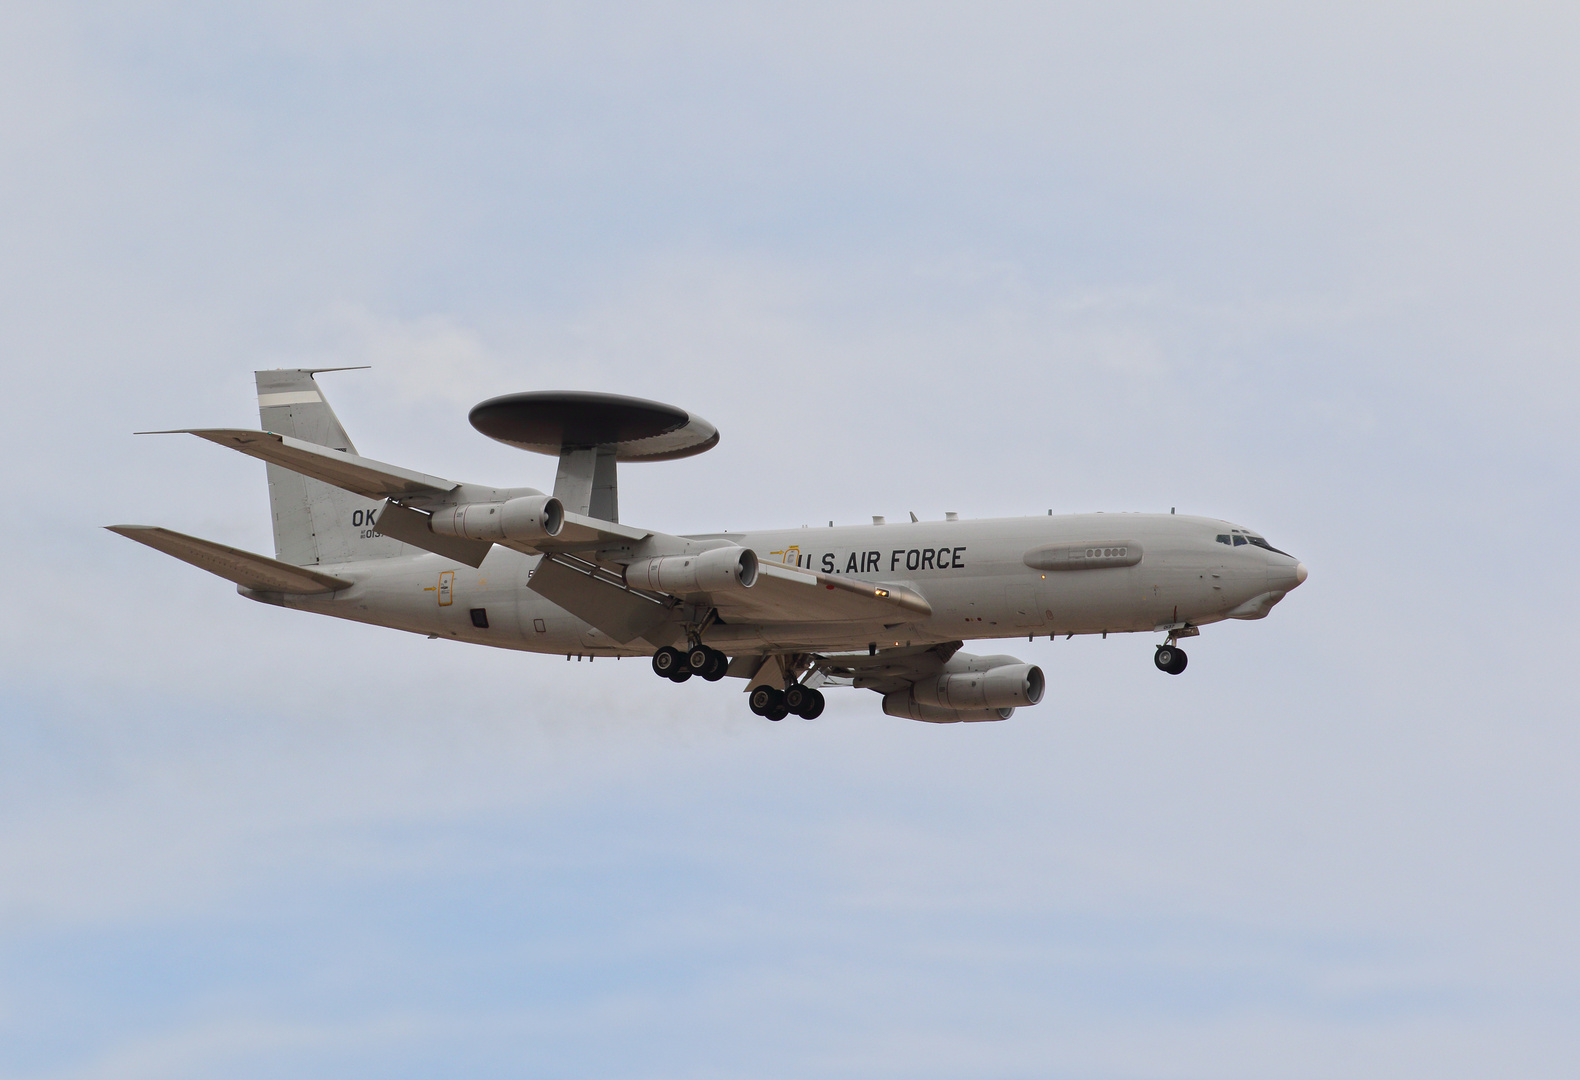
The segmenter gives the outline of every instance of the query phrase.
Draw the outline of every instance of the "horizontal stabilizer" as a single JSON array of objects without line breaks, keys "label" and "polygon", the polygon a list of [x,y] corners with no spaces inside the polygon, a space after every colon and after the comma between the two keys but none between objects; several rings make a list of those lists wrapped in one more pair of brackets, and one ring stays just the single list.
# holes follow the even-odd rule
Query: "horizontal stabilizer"
[{"label": "horizontal stabilizer", "polygon": [[107,529],[250,589],[262,592],[298,594],[315,594],[331,592],[349,587],[353,582],[273,559],[159,527],[132,525],[115,525]]},{"label": "horizontal stabilizer", "polygon": [[188,433],[345,490],[370,498],[380,499],[393,496],[432,495],[450,491],[458,487],[457,483],[383,463],[294,438],[267,432],[242,429],[177,429],[172,431],[144,432],[138,434]]}]

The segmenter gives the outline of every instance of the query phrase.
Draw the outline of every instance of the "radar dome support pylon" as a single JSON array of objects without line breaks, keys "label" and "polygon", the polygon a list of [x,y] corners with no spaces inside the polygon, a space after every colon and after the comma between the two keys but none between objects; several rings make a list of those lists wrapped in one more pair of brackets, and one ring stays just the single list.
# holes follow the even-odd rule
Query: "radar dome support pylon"
[{"label": "radar dome support pylon", "polygon": [[568,512],[618,522],[617,462],[672,460],[704,452],[718,443],[720,434],[712,424],[680,408],[655,401],[603,393],[572,391],[542,391],[506,395],[486,400],[473,408],[468,417],[474,428],[493,439],[529,451],[559,456],[553,494]]}]

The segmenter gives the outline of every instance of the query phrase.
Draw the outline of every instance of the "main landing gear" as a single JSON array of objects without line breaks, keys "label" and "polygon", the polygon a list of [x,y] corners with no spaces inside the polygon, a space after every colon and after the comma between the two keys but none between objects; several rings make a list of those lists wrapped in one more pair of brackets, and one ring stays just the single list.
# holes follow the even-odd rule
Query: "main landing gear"
[{"label": "main landing gear", "polygon": [[792,714],[807,720],[815,719],[823,712],[825,705],[824,697],[819,690],[792,683],[785,691],[766,685],[756,687],[749,696],[749,706],[752,712],[773,721],[778,721]]},{"label": "main landing gear", "polygon": [[724,652],[699,644],[684,652],[669,646],[662,647],[653,655],[652,664],[654,673],[678,683],[686,681],[695,674],[714,683],[723,677],[729,665],[729,659]]},{"label": "main landing gear", "polygon": [[[711,682],[719,681],[725,674],[731,662],[725,653],[699,643],[684,651],[668,646],[660,647],[652,657],[652,666],[655,673],[676,683],[685,682],[695,675]],[[824,697],[819,690],[795,682],[783,690],[767,685],[757,686],[749,696],[748,703],[753,713],[776,722],[792,714],[808,720],[814,719],[823,713],[825,705]]]}]

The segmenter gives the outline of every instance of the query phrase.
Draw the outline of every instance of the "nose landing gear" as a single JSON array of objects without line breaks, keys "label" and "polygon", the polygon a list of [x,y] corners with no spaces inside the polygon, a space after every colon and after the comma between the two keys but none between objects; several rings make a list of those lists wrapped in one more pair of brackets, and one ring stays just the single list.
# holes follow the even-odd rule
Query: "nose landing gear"
[{"label": "nose landing gear", "polygon": [[1188,658],[1183,650],[1172,644],[1166,644],[1157,646],[1154,658],[1155,666],[1160,670],[1172,675],[1179,675],[1186,669]]},{"label": "nose landing gear", "polygon": [[1200,636],[1199,628],[1187,622],[1174,622],[1158,625],[1154,630],[1167,633],[1166,641],[1156,648],[1154,659],[1155,666],[1161,671],[1173,675],[1181,674],[1186,668],[1188,660],[1185,651],[1179,648],[1177,643],[1180,638]]}]

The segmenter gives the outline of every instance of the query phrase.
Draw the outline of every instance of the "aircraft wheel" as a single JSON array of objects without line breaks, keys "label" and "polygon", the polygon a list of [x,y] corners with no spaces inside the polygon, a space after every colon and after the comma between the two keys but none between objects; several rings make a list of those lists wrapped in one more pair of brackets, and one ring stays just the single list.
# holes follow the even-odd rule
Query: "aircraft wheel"
[{"label": "aircraft wheel", "polygon": [[668,678],[673,682],[678,683],[682,683],[688,680],[692,677],[692,672],[688,669],[682,666],[677,668]]},{"label": "aircraft wheel", "polygon": [[688,651],[685,655],[686,666],[695,674],[701,674],[707,670],[713,658],[714,650],[706,646],[699,644]]},{"label": "aircraft wheel", "polygon": [[824,711],[825,703],[824,697],[818,689],[807,689],[801,708],[795,710],[798,716],[805,720],[814,720]]},{"label": "aircraft wheel", "polygon": [[1188,660],[1184,651],[1175,646],[1163,645],[1157,647],[1154,658],[1155,666],[1160,670],[1172,675],[1178,675],[1185,670]]},{"label": "aircraft wheel", "polygon": [[811,691],[802,685],[794,684],[784,691],[785,704],[789,712],[799,716],[806,704]]},{"label": "aircraft wheel", "polygon": [[655,673],[662,677],[670,678],[684,665],[684,655],[672,647],[664,646],[657,650],[652,659],[652,666]]},{"label": "aircraft wheel", "polygon": [[776,721],[784,718],[790,712],[786,705],[784,692],[769,686],[760,686],[750,695],[749,705],[754,713]]},{"label": "aircraft wheel", "polygon": [[729,666],[729,657],[723,652],[716,650],[712,650],[712,657],[709,665],[701,674],[704,679],[711,682],[716,682],[724,677]]}]

